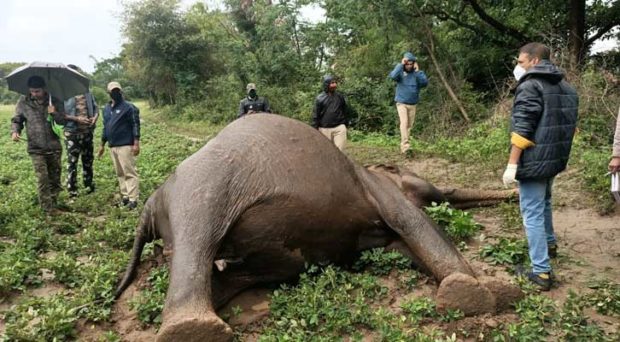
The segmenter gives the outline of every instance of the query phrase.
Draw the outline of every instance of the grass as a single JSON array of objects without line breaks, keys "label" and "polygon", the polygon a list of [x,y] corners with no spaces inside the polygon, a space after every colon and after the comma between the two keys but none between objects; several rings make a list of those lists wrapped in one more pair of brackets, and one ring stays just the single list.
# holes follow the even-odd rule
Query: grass
[{"label": "grass", "polygon": [[[36,183],[25,143],[11,143],[8,125],[0,125],[0,301],[7,309],[0,313],[4,326],[1,341],[34,341],[73,340],[79,338],[78,321],[98,326],[102,329],[99,339],[105,341],[121,341],[120,332],[110,330],[113,306],[112,292],[127,262],[139,211],[129,211],[114,207],[118,200],[116,179],[108,156],[95,161],[96,193],[78,197],[74,203],[68,203],[65,193],[60,199],[72,209],[57,217],[47,218],[37,206]],[[409,295],[430,280],[412,269],[409,260],[397,253],[378,249],[363,252],[353,271],[330,266],[309,266],[297,284],[284,284],[272,293],[269,317],[260,324],[259,341],[332,341],[347,338],[356,342],[368,336],[377,341],[456,341],[472,331],[448,331],[448,323],[463,319],[460,312],[437,313],[432,299]],[[601,315],[619,316],[617,304],[620,299],[618,284],[602,279],[584,294],[576,294],[560,307],[548,297],[532,294],[517,306],[518,319],[501,325],[484,336],[496,341],[555,339],[568,340],[614,340],[617,336],[606,332],[588,320],[583,308],[597,309]],[[199,122],[177,122],[163,117],[139,102],[144,120],[139,165],[141,200],[146,199],[168,176],[181,161],[197,150],[222,127]],[[414,141],[414,148],[421,153],[458,160],[463,156],[482,165],[500,165],[504,157],[503,128],[485,127],[460,138],[446,138],[434,142]],[[145,283],[130,301],[143,325],[157,327],[161,322],[161,312],[168,281],[168,268],[162,266],[151,269]],[[361,163],[404,162],[398,151],[398,138],[352,131],[349,154]],[[482,255],[490,264],[514,264],[528,257],[522,239],[505,239],[482,247]],[[455,239],[466,240],[480,229],[467,212],[451,211],[446,206],[431,207],[431,214],[446,227],[455,226]],[[508,229],[517,230],[519,223],[513,204],[499,209]],[[13,106],[0,106],[0,121],[8,123]],[[35,295],[37,289],[46,286],[58,289],[47,294]],[[390,305],[390,299],[404,297],[398,305]],[[389,278],[395,282],[394,287],[387,287],[384,281]],[[243,314],[238,307],[232,315]],[[586,158],[580,165],[592,162]],[[146,251],[143,258],[152,258]]]},{"label": "grass", "polygon": [[[60,202],[70,207],[70,211],[55,217],[46,217],[37,205],[36,182],[24,142],[16,143],[10,141],[10,125],[0,125],[0,197],[0,294],[2,300],[12,303],[10,309],[4,313],[5,330],[2,340],[65,340],[74,338],[76,322],[81,319],[96,322],[110,320],[113,301],[113,291],[120,274],[124,269],[132,243],[139,212],[116,208],[118,187],[109,155],[97,160],[94,166],[97,191],[93,194],[80,196],[74,203],[69,203],[65,193],[61,194]],[[169,133],[167,125],[149,122],[144,125],[142,135],[142,151],[138,163],[141,180],[140,188],[143,200],[172,172],[178,163],[202,146],[202,142],[189,140]],[[37,287],[54,284],[62,286],[60,293],[39,297],[31,296],[31,290]],[[9,122],[13,106],[1,106],[0,121]],[[96,132],[96,149],[101,131],[99,126]],[[51,279],[42,277],[47,273],[51,274]]]}]

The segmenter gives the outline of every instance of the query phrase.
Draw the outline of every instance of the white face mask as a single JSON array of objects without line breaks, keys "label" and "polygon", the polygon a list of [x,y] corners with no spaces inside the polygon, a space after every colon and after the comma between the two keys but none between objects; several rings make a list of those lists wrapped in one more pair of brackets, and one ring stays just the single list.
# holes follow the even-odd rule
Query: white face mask
[{"label": "white face mask", "polygon": [[526,72],[526,70],[522,67],[520,65],[516,65],[513,71],[513,74],[516,80],[519,81],[523,76]]}]

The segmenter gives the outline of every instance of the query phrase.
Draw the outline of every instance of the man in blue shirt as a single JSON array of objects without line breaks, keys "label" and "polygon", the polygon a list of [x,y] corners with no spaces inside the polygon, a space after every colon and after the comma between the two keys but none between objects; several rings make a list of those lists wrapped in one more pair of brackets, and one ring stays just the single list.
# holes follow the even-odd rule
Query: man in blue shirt
[{"label": "man in blue shirt", "polygon": [[427,86],[428,81],[424,71],[419,70],[416,57],[410,52],[406,52],[401,62],[395,66],[389,77],[397,83],[395,98],[396,106],[400,122],[401,144],[401,153],[406,154],[411,154],[409,138],[410,130],[415,120],[416,106],[419,100],[419,90]]},{"label": "man in blue shirt", "polygon": [[106,142],[110,147],[110,152],[118,180],[122,199],[122,205],[127,206],[130,210],[136,208],[139,194],[139,181],[136,169],[136,157],[140,151],[139,139],[140,137],[140,126],[139,109],[129,102],[124,100],[121,85],[117,82],[110,82],[107,86],[108,92],[112,100],[106,106],[103,111],[103,125],[102,144],[98,153],[99,158],[103,155]]}]

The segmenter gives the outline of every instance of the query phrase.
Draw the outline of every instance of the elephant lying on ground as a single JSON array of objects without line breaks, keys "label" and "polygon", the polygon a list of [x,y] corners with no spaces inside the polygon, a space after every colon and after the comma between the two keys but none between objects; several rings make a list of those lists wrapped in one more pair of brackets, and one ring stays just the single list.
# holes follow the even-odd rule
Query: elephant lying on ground
[{"label": "elephant lying on ground", "polygon": [[[158,341],[228,341],[233,337],[230,327],[217,316],[215,310],[242,290],[258,283],[277,282],[293,279],[303,271],[305,263],[325,263],[349,264],[364,249],[384,246],[401,239],[419,264],[441,282],[438,293],[458,293],[458,300],[447,299],[443,306],[463,309],[467,315],[479,311],[461,304],[470,301],[487,303],[483,311],[493,311],[502,304],[496,290],[505,284],[488,288],[477,280],[470,266],[442,231],[418,207],[446,199],[461,203],[458,190],[441,191],[411,173],[385,166],[360,167],[351,161],[317,131],[304,123],[276,115],[248,115],[231,123],[201,149],[181,163],[166,181],[146,202],[136,234],[131,261],[116,293],[118,297],[132,281],[145,243],[162,237],[166,249],[172,250],[170,281]],[[480,196],[471,203],[485,201]]]}]

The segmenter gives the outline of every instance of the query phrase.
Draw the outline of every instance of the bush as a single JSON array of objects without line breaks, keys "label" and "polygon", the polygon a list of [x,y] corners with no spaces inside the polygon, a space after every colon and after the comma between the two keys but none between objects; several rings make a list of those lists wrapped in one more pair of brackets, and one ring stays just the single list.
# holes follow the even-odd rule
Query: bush
[{"label": "bush", "polygon": [[528,245],[525,239],[502,238],[495,244],[487,244],[480,249],[479,255],[492,265],[496,265],[500,264],[507,265],[514,265],[524,263],[529,259],[528,254]]},{"label": "bush", "polygon": [[404,270],[411,267],[411,260],[396,251],[385,252],[383,248],[375,248],[375,249],[364,251],[355,263],[353,267],[356,270],[362,270],[364,269],[374,275],[380,276],[389,274],[392,269]]},{"label": "bush", "polygon": [[480,224],[476,223],[470,213],[468,213],[462,210],[451,208],[447,202],[445,202],[440,205],[434,202],[433,202],[431,207],[424,207],[424,209],[429,216],[431,218],[446,231],[446,232],[455,242],[466,241],[475,235],[482,227]]}]

